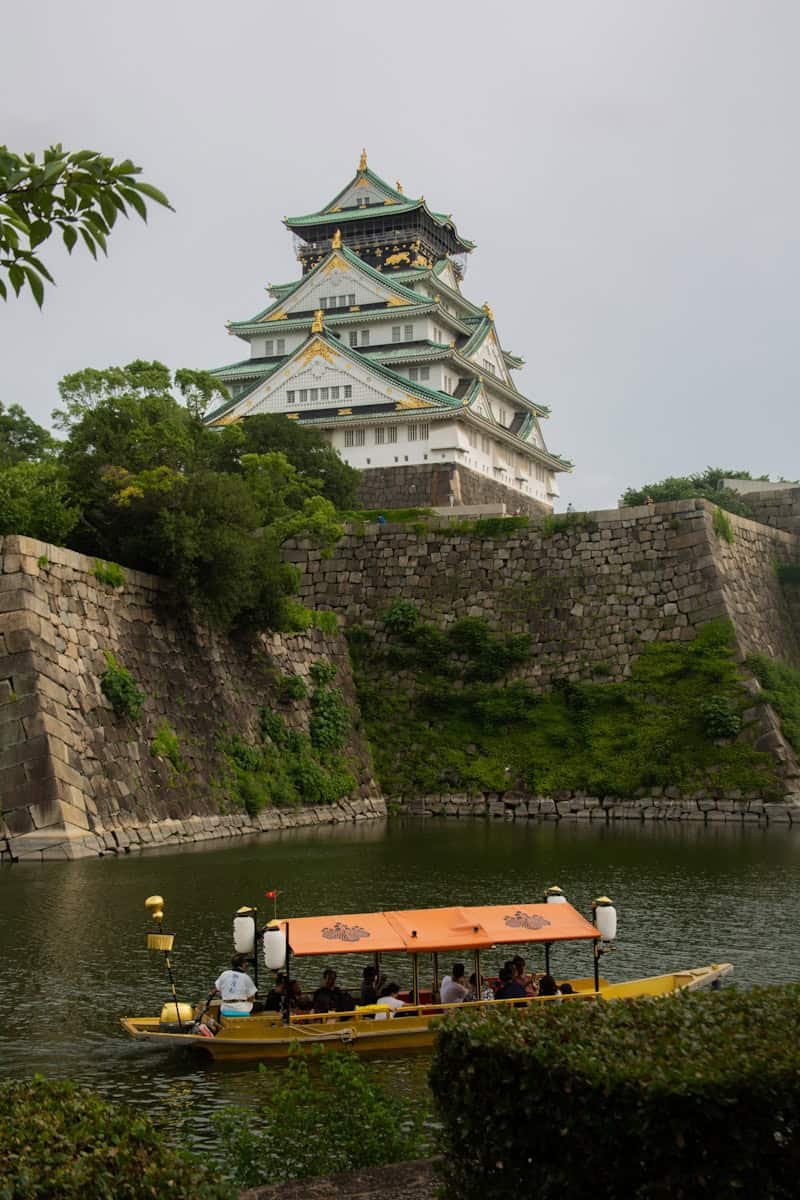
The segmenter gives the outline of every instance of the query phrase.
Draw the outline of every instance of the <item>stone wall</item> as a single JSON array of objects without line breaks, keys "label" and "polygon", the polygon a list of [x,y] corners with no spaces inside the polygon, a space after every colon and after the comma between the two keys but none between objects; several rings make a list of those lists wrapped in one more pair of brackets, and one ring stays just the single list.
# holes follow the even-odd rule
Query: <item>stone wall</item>
[{"label": "stone wall", "polygon": [[787,485],[784,489],[778,491],[772,490],[748,492],[743,498],[753,511],[758,521],[768,526],[784,530],[793,534],[800,534],[800,487]]},{"label": "stone wall", "polygon": [[[0,542],[0,853],[17,857],[69,857],[148,842],[262,828],[237,811],[222,820],[226,792],[217,741],[220,733],[237,731],[250,740],[257,738],[259,706],[278,707],[290,727],[308,729],[308,704],[304,701],[278,705],[277,686],[281,673],[308,677],[311,663],[323,657],[337,664],[337,681],[354,711],[357,705],[344,637],[315,631],[296,636],[272,635],[248,644],[220,635],[170,610],[168,590],[158,578],[127,570],[124,585],[116,591],[97,582],[94,560],[25,538],[7,537]],[[313,821],[386,811],[373,779],[369,747],[354,726],[347,752],[359,782],[356,794],[335,812],[311,810]],[[146,695],[143,717],[135,723],[116,715],[99,687],[109,651],[129,670]],[[164,719],[176,730],[187,770],[179,772],[151,754],[151,741]]]},{"label": "stone wall", "polygon": [[358,496],[358,504],[364,509],[449,506],[451,496],[455,505],[505,504],[509,513],[519,512],[534,516],[540,516],[550,511],[550,506],[538,501],[466,467],[443,463],[426,464],[364,469]]},{"label": "stone wall", "polygon": [[785,597],[774,570],[774,562],[793,560],[800,546],[799,537],[731,516],[734,541],[730,545],[713,530],[713,507],[699,499],[554,518],[504,537],[479,538],[449,531],[445,522],[421,535],[402,525],[369,526],[346,535],[329,560],[300,545],[287,548],[287,555],[302,568],[301,597],[310,606],[334,609],[347,624],[365,624],[381,639],[383,612],[398,595],[416,601],[426,619],[444,623],[466,615],[486,617],[497,628],[531,633],[534,653],[519,675],[543,689],[559,678],[589,678],[598,664],[610,678],[623,679],[642,643],[656,639],[691,639],[696,628],[713,617],[729,617],[734,623],[743,653],[759,648],[800,666],[800,647]]}]

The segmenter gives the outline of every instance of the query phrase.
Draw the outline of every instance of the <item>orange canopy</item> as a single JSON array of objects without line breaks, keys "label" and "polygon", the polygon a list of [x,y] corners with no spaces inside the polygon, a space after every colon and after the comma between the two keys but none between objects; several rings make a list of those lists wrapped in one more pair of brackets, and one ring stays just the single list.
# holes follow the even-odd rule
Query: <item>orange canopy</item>
[{"label": "orange canopy", "polygon": [[296,918],[281,922],[288,930],[292,953],[302,956],[386,952],[427,952],[451,950],[488,949],[496,945],[598,938],[599,931],[568,903],[442,908]]},{"label": "orange canopy", "polygon": [[596,938],[600,936],[598,929],[568,903],[539,903],[531,904],[469,907],[463,910],[469,919],[485,929],[493,944],[544,942]]}]

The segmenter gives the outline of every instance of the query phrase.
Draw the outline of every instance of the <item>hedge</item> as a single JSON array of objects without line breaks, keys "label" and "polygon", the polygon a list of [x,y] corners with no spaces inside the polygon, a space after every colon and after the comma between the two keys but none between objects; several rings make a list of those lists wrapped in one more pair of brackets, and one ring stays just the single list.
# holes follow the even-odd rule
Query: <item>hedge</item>
[{"label": "hedge", "polygon": [[171,1148],[149,1118],[122,1104],[110,1104],[91,1092],[64,1081],[50,1081],[36,1075],[33,1080],[0,1083],[0,1200],[157,1200],[168,1196],[172,1200],[230,1200],[230,1191],[187,1154]]},{"label": "hedge", "polygon": [[734,990],[625,1002],[570,1002],[543,1006],[543,1010],[453,1014],[443,1022],[431,1070],[431,1084],[444,1127],[447,1193],[471,1200],[492,1196],[530,1196],[540,1200],[569,1196],[663,1198],[745,1195],[764,1197],[797,1197],[800,1174],[800,985],[782,985],[740,993]]}]

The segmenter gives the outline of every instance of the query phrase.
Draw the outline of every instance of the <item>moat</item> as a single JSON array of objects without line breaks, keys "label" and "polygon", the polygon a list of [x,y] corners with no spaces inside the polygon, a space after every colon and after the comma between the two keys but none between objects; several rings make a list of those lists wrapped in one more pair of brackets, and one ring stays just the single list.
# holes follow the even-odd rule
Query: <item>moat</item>
[{"label": "moat", "polygon": [[[164,1120],[164,1103],[181,1097],[201,1134],[213,1109],[226,1102],[249,1103],[270,1081],[251,1064],[217,1067],[201,1059],[145,1051],[124,1039],[117,1016],[157,1011],[167,995],[160,957],[145,950],[145,896],[158,891],[166,898],[166,926],[176,934],[175,967],[181,997],[200,998],[231,955],[231,917],[241,903],[260,903],[267,911],[266,890],[281,889],[281,910],[289,915],[533,899],[548,885],[558,883],[575,906],[586,913],[594,895],[612,895],[620,913],[618,950],[603,961],[603,972],[614,980],[721,961],[733,961],[737,986],[800,979],[800,951],[794,926],[800,899],[800,829],[617,823],[610,826],[403,819],[287,832],[236,841],[63,864],[21,864],[0,870],[0,989],[6,1015],[0,1038],[0,1077],[68,1076],[94,1087],[107,1096],[140,1104]],[[372,1059],[370,1068],[402,1093],[423,1088],[428,1056],[420,1054],[403,1059]],[[553,964],[557,973],[589,969],[579,948],[560,951]],[[314,985],[325,963],[310,959],[298,964],[302,983]],[[342,959],[339,977],[356,982],[361,963]],[[403,964],[388,962],[398,977]]]}]

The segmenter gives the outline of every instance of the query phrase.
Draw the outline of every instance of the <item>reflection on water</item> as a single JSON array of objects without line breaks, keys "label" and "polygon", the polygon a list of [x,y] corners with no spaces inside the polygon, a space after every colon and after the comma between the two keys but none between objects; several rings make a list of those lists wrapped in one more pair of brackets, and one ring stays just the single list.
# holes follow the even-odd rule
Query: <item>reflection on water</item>
[{"label": "reflection on water", "polygon": [[[557,882],[577,908],[587,913],[594,895],[612,895],[620,913],[619,949],[603,962],[603,972],[614,980],[719,961],[733,961],[740,985],[800,978],[800,949],[794,928],[800,900],[800,832],[783,827],[764,830],[736,826],[531,824],[404,820],[291,831],[248,839],[68,864],[20,865],[0,870],[0,990],[5,1021],[0,1034],[0,1074],[23,1077],[35,1072],[76,1078],[111,1096],[155,1108],[186,1088],[193,1118],[203,1125],[211,1109],[223,1102],[249,1103],[270,1081],[251,1064],[216,1065],[197,1058],[143,1049],[126,1040],[118,1025],[118,1015],[157,1012],[167,995],[159,956],[146,952],[144,897],[157,891],[166,897],[166,926],[176,934],[175,966],[182,998],[203,996],[231,955],[231,917],[241,903],[258,903],[268,912],[265,890],[280,888],[282,914],[332,913],[453,904],[535,901],[546,886]],[[417,1090],[425,1077],[426,1055],[371,1060],[372,1068],[402,1091]],[[555,972],[590,974],[591,957],[584,946],[554,951]],[[344,984],[356,986],[364,960],[345,955],[336,964]],[[322,960],[297,964],[304,983],[316,986]],[[387,958],[387,972],[408,984],[407,961]],[[490,970],[508,955],[503,951],[484,960]],[[529,965],[540,965],[541,957],[528,951]]]}]

